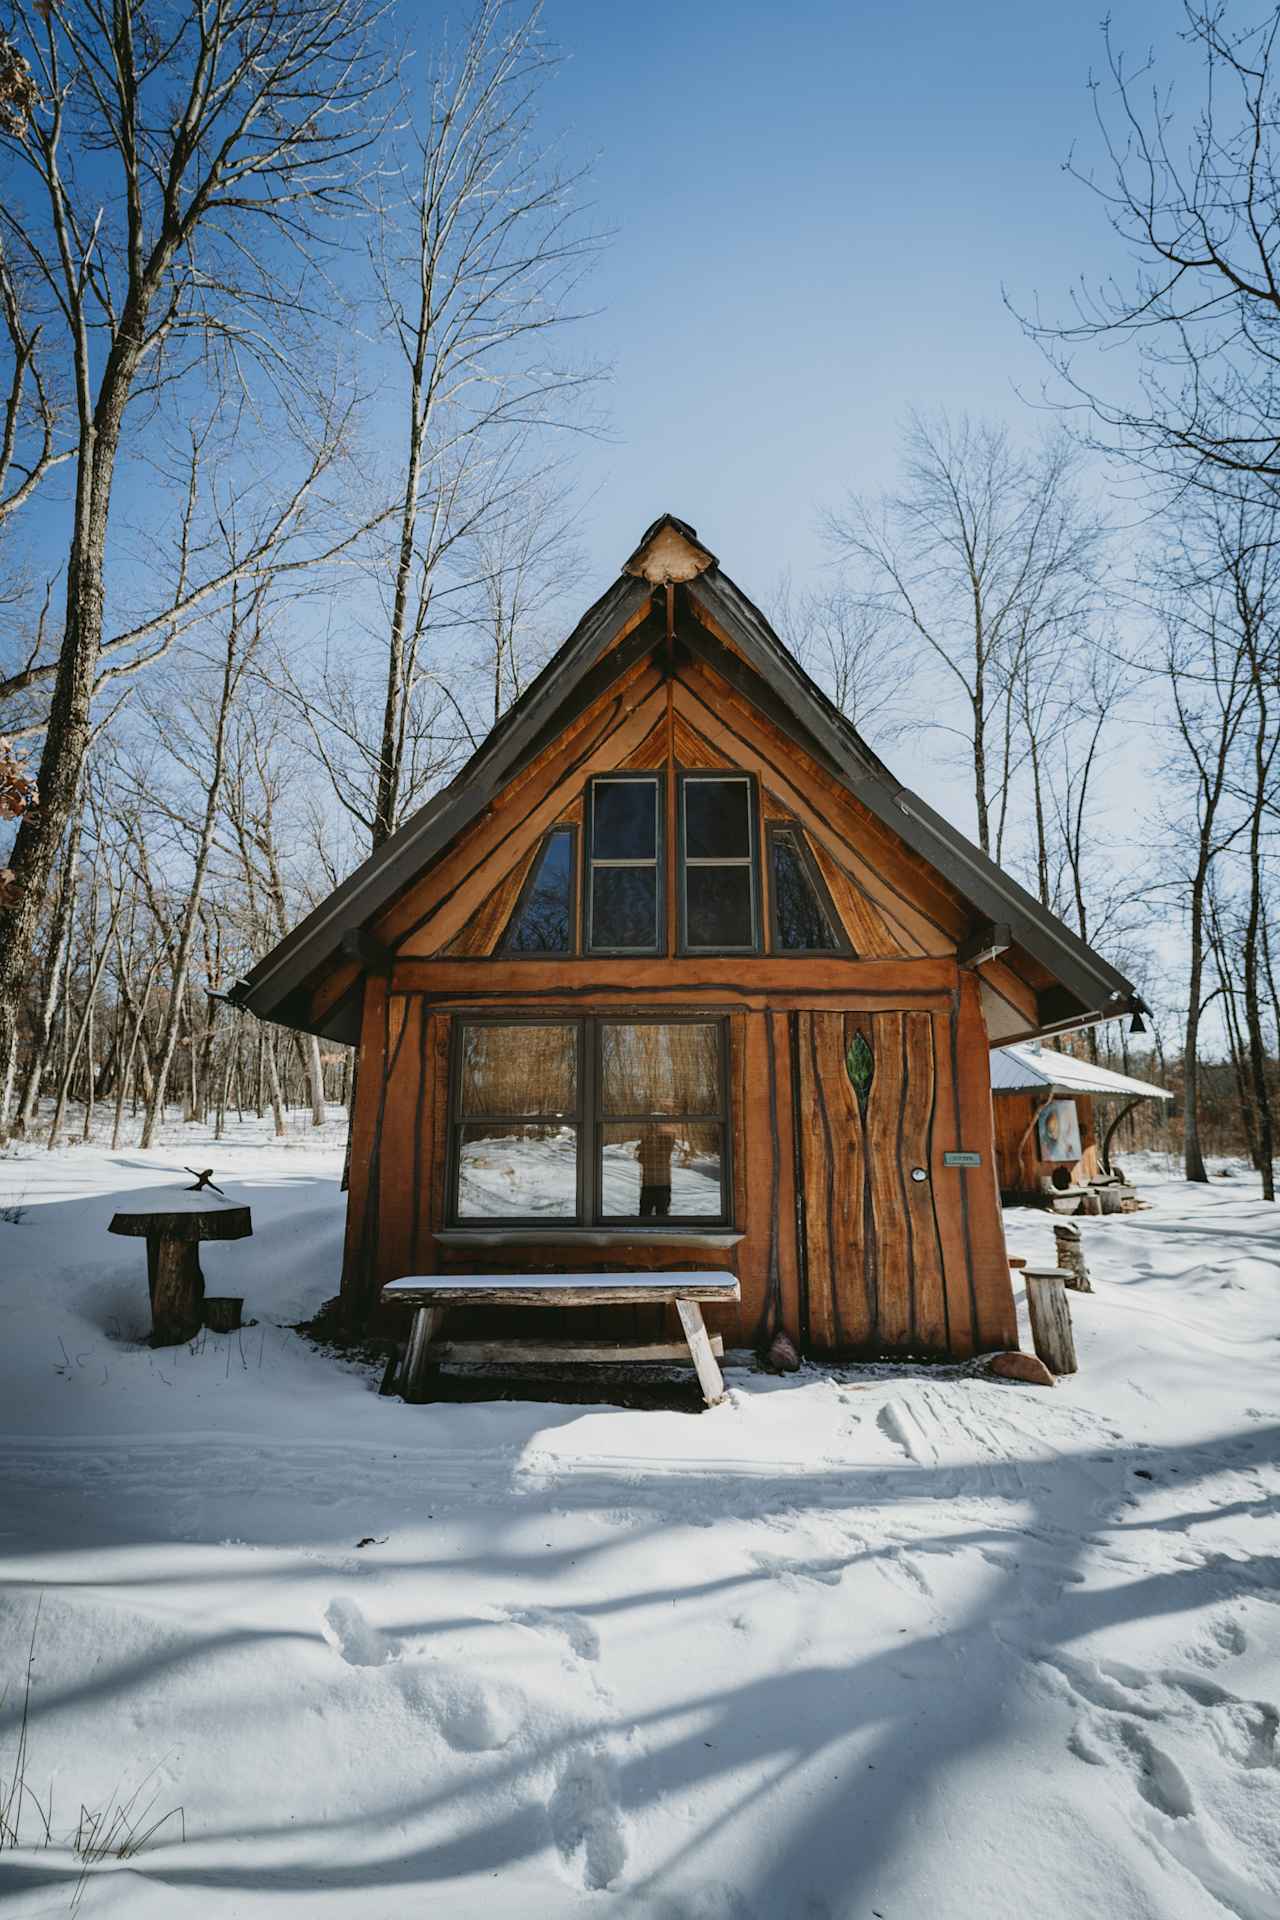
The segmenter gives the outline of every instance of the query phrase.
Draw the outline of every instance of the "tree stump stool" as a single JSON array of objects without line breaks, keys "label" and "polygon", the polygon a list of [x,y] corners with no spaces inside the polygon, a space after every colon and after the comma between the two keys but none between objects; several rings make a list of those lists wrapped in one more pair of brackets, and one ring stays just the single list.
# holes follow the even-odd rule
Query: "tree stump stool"
[{"label": "tree stump stool", "polygon": [[199,1262],[198,1248],[201,1241],[231,1240],[252,1236],[251,1213],[249,1206],[213,1206],[204,1204],[115,1214],[108,1229],[111,1233],[146,1238],[147,1268],[152,1317],[152,1346],[181,1345],[193,1338],[204,1323],[204,1279]]}]

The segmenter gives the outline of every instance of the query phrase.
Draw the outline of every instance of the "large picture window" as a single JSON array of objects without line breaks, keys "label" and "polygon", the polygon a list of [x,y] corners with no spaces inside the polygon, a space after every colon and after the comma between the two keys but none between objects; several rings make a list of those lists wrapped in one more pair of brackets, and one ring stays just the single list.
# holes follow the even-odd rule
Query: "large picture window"
[{"label": "large picture window", "polygon": [[754,952],[759,945],[753,787],[748,775],[685,775],[681,779],[681,945],[684,952]]},{"label": "large picture window", "polygon": [[723,1017],[610,1018],[565,1021],[456,1020],[451,1107],[453,1224],[723,1225],[729,1217],[727,1023]]},{"label": "large picture window", "polygon": [[593,952],[658,954],[664,943],[662,864],[663,836],[662,779],[654,774],[596,777],[588,788],[588,821],[587,944]]}]

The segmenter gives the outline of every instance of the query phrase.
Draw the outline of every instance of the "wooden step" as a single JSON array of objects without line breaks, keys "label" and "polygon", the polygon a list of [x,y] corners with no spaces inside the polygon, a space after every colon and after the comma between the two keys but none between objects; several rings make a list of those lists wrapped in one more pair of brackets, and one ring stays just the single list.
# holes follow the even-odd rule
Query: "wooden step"
[{"label": "wooden step", "polygon": [[[686,1342],[618,1343],[567,1343],[543,1341],[442,1340],[432,1343],[431,1359],[479,1364],[561,1365],[584,1364],[602,1365],[625,1364],[691,1364],[690,1350]],[[712,1353],[718,1358],[724,1357],[723,1337],[717,1334],[709,1336]]]}]

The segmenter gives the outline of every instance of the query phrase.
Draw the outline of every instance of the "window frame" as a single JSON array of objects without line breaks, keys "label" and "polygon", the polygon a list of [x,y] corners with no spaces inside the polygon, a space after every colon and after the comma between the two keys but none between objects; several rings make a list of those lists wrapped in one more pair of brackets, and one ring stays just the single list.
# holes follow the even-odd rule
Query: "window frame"
[{"label": "window frame", "polygon": [[[495,950],[495,957],[520,961],[532,961],[578,957],[581,950],[581,871],[579,829],[576,822],[554,822],[539,838],[534,858],[525,877],[515,904],[508,917],[499,946]],[[511,946],[508,937],[522,913],[533,888],[548,842],[557,832],[570,835],[570,867],[569,900],[570,944],[565,948],[521,949]]]},{"label": "window frame", "polygon": [[[856,951],[808,842],[808,837],[801,823],[793,819],[775,819],[766,824],[765,849],[769,894],[769,919],[770,953],[779,957],[857,957]],[[833,947],[799,947],[784,945],[781,940],[777,909],[777,892],[773,879],[773,842],[779,834],[786,834],[792,839],[820,906],[827,917],[835,938]]]},{"label": "window frame", "polygon": [[[666,773],[649,769],[594,775],[587,782],[584,812],[584,854],[581,877],[582,895],[582,952],[587,955],[625,957],[664,957],[667,944],[666,904]],[[594,874],[597,867],[620,869],[653,869],[655,877],[655,939],[652,945],[623,947],[598,944],[594,936]],[[642,782],[654,789],[655,823],[655,855],[653,860],[597,859],[594,849],[595,827],[595,793],[601,785]]]},{"label": "window frame", "polygon": [[[638,1215],[606,1215],[603,1210],[603,1133],[606,1126],[654,1121],[695,1120],[721,1128],[721,1204],[718,1214],[668,1216],[666,1230],[675,1231],[730,1226],[733,1210],[732,1126],[730,1056],[731,1030],[727,1013],[663,1009],[635,1012],[611,1010],[586,1017],[590,1029],[592,1094],[590,1120],[592,1161],[590,1198],[593,1210],[592,1219],[584,1225],[663,1231],[648,1217],[642,1220]],[[604,1110],[602,1029],[606,1026],[675,1025],[713,1025],[719,1030],[718,1111],[700,1116],[647,1113],[606,1114]]]},{"label": "window frame", "polygon": [[[646,1236],[732,1229],[735,1204],[730,1014],[719,1010],[675,1009],[609,1009],[591,1014],[536,1012],[513,1008],[507,1011],[457,1012],[450,1016],[450,1035],[444,1224],[448,1230],[487,1232],[535,1227],[549,1234],[633,1230]],[[603,1128],[647,1119],[673,1120],[690,1119],[718,1126],[721,1134],[721,1204],[717,1214],[669,1216],[659,1222],[636,1215],[610,1215],[603,1212]],[[575,1127],[578,1141],[574,1215],[461,1215],[460,1208],[461,1142],[464,1128],[490,1120],[513,1125],[567,1124]],[[683,1024],[714,1025],[719,1031],[718,1109],[705,1115],[606,1115],[603,1110],[603,1062],[601,1029],[607,1025],[678,1025]],[[549,1026],[575,1029],[578,1067],[576,1115],[487,1115],[469,1119],[461,1114],[462,1069],[466,1030],[484,1026]]]},{"label": "window frame", "polygon": [[[719,768],[681,770],[678,776],[676,839],[677,957],[700,957],[720,955],[747,956],[761,954],[763,946],[758,780],[753,772]],[[687,935],[688,908],[687,875],[689,868],[723,867],[740,866],[748,868],[750,886],[752,939],[749,944],[690,945]],[[690,783],[738,783],[747,787],[748,829],[749,849],[747,855],[716,858],[697,856],[691,859],[686,855],[686,792]]]},{"label": "window frame", "polygon": [[[574,1228],[581,1224],[584,1210],[584,1171],[581,1144],[586,1128],[588,1064],[585,1058],[585,1019],[573,1014],[514,1013],[487,1012],[452,1016],[451,1023],[447,1117],[446,1218],[451,1226],[461,1228],[525,1227],[538,1226]],[[464,1128],[489,1120],[512,1125],[568,1124],[576,1129],[578,1141],[575,1170],[575,1204],[573,1216],[522,1215],[480,1216],[460,1213],[461,1142]],[[561,1027],[574,1030],[576,1051],[576,1109],[574,1115],[502,1115],[464,1116],[460,1110],[465,1030],[490,1026]]]}]

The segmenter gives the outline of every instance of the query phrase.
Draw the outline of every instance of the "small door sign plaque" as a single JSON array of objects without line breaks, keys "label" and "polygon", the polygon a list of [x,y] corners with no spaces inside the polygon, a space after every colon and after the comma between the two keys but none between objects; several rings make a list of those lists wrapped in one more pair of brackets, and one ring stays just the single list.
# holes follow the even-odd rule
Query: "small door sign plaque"
[{"label": "small door sign plaque", "polygon": [[958,1150],[944,1152],[943,1159],[944,1166],[951,1168],[979,1168],[983,1162],[980,1152],[972,1151]]}]

